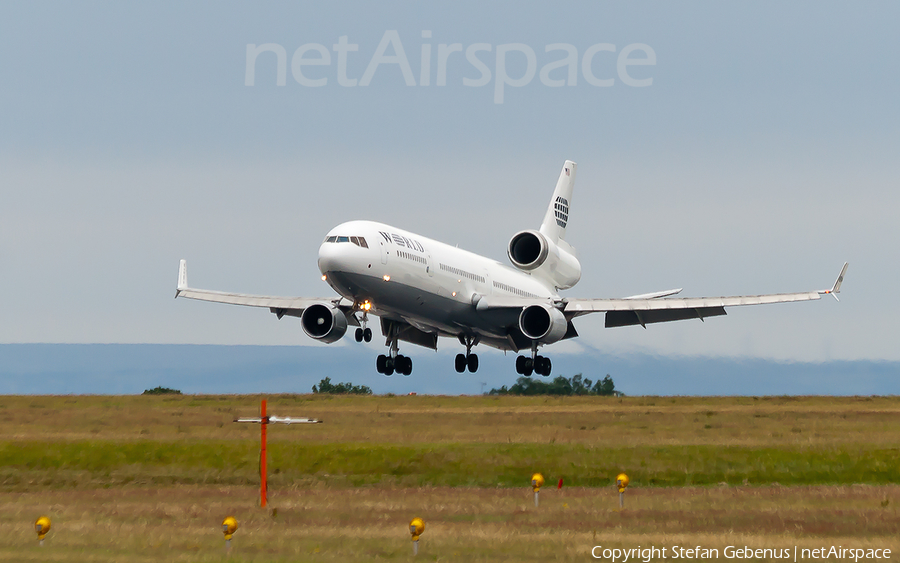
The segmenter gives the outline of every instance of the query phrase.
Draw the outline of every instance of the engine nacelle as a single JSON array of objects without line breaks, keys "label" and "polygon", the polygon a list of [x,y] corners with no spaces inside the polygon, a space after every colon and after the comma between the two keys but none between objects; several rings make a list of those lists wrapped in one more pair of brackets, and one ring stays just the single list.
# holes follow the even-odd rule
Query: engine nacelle
[{"label": "engine nacelle", "polygon": [[563,338],[567,331],[567,322],[562,312],[558,309],[549,305],[532,305],[524,307],[519,317],[519,328],[526,337],[547,344],[555,343]]},{"label": "engine nacelle", "polygon": [[301,325],[304,332],[311,338],[328,343],[332,343],[342,338],[346,332],[348,324],[346,316],[340,309],[332,305],[324,304],[315,304],[306,308],[301,317]]},{"label": "engine nacelle", "polygon": [[572,288],[580,279],[581,275],[580,263],[568,245],[563,240],[556,244],[539,231],[527,230],[515,234],[510,241],[508,247],[508,255],[514,266],[521,270],[530,272],[534,275],[545,278],[557,288],[564,289]]}]

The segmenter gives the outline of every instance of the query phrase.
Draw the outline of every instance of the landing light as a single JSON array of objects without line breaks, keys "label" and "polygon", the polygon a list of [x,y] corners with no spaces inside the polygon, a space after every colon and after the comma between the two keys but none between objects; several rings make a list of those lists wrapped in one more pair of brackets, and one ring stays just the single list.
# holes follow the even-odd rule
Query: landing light
[{"label": "landing light", "polygon": [[390,279],[391,279],[389,275],[384,275],[383,278],[385,282],[390,281]]},{"label": "landing light", "polygon": [[370,310],[372,306],[370,302],[369,301],[365,301],[361,306],[361,309],[365,310],[363,311],[368,311]]},{"label": "landing light", "polygon": [[327,277],[324,273],[321,277],[322,280],[325,281],[326,281]]}]

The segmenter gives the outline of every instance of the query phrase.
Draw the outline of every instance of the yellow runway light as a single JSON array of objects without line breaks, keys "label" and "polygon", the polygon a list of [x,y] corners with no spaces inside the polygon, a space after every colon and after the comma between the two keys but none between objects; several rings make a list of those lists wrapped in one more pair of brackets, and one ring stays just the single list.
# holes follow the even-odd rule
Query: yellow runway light
[{"label": "yellow runway light", "polygon": [[413,543],[413,554],[417,556],[418,550],[418,542],[420,535],[424,532],[425,528],[425,523],[421,518],[415,517],[417,518],[413,518],[409,525],[409,530]]},{"label": "yellow runway light", "polygon": [[38,535],[39,543],[43,547],[43,542],[46,535],[49,531],[51,527],[51,522],[49,518],[45,516],[40,516],[35,522],[35,530]]}]

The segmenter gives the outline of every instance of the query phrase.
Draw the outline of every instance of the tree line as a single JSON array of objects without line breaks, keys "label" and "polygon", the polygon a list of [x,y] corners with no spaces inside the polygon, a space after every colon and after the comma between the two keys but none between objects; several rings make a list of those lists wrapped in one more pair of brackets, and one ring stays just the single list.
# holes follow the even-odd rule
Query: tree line
[{"label": "tree line", "polygon": [[550,395],[571,396],[576,395],[591,396],[619,396],[623,394],[616,390],[613,380],[609,374],[595,383],[590,379],[584,378],[582,374],[577,374],[570,379],[563,376],[558,376],[549,382],[545,382],[536,378],[524,377],[519,377],[514,385],[508,387],[504,385],[498,389],[494,388],[490,390],[489,395]]},{"label": "tree line", "polygon": [[362,385],[354,385],[348,382],[332,384],[329,376],[321,380],[319,384],[312,387],[313,394],[344,394],[367,395],[372,395],[372,390],[368,386]]}]

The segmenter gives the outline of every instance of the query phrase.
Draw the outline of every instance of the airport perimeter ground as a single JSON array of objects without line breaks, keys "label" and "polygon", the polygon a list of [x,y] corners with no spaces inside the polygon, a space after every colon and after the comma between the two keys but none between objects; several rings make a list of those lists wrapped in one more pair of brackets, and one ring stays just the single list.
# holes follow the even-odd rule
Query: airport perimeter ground
[{"label": "airport perimeter ground", "polygon": [[[593,546],[608,548],[667,547],[670,561],[673,546],[715,548],[724,562],[726,546],[781,549],[835,547],[892,550],[891,559],[900,558],[900,397],[806,398],[783,397],[691,398],[346,397],[289,395],[269,397],[269,414],[319,417],[325,424],[269,427],[270,513],[258,508],[258,426],[233,424],[233,417],[257,415],[259,396],[0,396],[0,557],[1,561],[222,561],[225,557],[220,522],[230,514],[240,521],[229,561],[409,561],[413,557],[407,526],[414,515],[426,519],[418,561],[590,561]],[[613,479],[622,470],[632,478],[624,511],[618,511]],[[54,525],[42,549],[31,526],[39,515],[49,515]],[[547,478],[539,508],[534,508],[529,478],[537,470]]]}]

